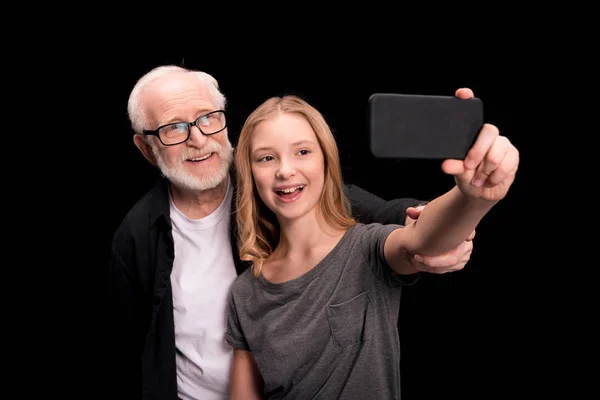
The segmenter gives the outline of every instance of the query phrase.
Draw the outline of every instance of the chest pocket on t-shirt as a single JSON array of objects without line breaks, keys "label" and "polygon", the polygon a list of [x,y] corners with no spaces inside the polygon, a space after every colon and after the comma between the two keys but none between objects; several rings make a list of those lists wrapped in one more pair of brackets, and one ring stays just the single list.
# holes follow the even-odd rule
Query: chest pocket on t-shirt
[{"label": "chest pocket on t-shirt", "polygon": [[363,342],[365,339],[365,324],[369,302],[369,298],[366,292],[362,292],[351,299],[341,303],[335,304],[331,304],[327,306],[327,314],[333,338],[336,344],[342,348]]}]

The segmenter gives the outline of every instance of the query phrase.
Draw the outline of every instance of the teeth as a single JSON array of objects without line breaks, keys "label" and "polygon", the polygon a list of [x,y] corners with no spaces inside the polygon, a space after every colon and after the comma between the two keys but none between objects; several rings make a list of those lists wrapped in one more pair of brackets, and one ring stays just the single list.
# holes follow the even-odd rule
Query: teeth
[{"label": "teeth", "polygon": [[278,191],[286,193],[290,193],[294,192],[294,191],[304,187],[304,185],[301,185],[296,187],[280,190]]},{"label": "teeth", "polygon": [[193,161],[201,161],[206,159],[212,155],[212,153],[209,154],[203,157],[197,158],[193,158],[189,160]]}]

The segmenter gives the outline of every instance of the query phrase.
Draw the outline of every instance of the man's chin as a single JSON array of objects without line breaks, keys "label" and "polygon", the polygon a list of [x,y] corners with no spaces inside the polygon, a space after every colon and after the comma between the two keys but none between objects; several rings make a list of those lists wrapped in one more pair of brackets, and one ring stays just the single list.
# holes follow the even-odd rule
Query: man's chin
[{"label": "man's chin", "polygon": [[163,175],[174,185],[181,189],[195,191],[201,191],[213,189],[220,185],[227,177],[227,170],[223,169],[218,171],[212,171],[209,173],[205,173],[199,176],[179,171],[175,172],[174,171],[162,170]]},{"label": "man's chin", "polygon": [[219,167],[211,166],[202,170],[194,168],[187,170],[183,164],[175,167],[170,167],[164,164],[160,158],[158,160],[158,166],[162,174],[174,185],[182,190],[199,191],[214,189],[225,181],[229,173],[231,165],[232,157],[223,157],[220,153],[221,162]]}]

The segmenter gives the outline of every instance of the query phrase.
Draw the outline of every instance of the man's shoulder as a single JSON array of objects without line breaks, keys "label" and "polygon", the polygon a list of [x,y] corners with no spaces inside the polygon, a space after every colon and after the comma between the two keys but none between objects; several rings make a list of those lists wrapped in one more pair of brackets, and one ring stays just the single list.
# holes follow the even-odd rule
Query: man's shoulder
[{"label": "man's shoulder", "polygon": [[115,232],[115,236],[132,235],[140,230],[147,231],[153,222],[152,219],[152,213],[159,205],[161,201],[161,194],[156,186],[149,190],[133,204],[124,216],[120,224]]}]

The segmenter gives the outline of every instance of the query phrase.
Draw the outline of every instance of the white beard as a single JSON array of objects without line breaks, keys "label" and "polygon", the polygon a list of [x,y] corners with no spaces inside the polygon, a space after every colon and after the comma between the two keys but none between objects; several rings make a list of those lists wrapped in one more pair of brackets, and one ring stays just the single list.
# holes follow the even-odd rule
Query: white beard
[{"label": "white beard", "polygon": [[[231,144],[228,139],[225,146],[221,146],[216,140],[210,139],[204,148],[198,149],[188,147],[182,152],[181,157],[172,167],[165,163],[157,147],[153,145],[151,147],[161,173],[173,184],[178,187],[185,190],[202,191],[215,188],[227,178],[233,157],[233,149]],[[218,170],[212,168],[205,171],[198,175],[194,175],[185,171],[182,164],[188,159],[195,157],[201,154],[207,154],[213,152],[218,154],[221,164]]]}]

